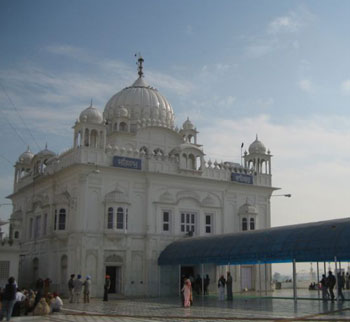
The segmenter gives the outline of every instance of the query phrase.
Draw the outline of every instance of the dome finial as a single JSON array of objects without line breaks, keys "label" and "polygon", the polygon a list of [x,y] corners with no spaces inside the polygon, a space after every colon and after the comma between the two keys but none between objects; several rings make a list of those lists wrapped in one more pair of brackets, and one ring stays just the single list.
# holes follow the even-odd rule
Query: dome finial
[{"label": "dome finial", "polygon": [[258,141],[258,134],[256,134],[256,141]]},{"label": "dome finial", "polygon": [[141,53],[137,53],[139,54],[135,54],[135,57],[139,56],[138,57],[138,62],[136,63],[138,66],[138,74],[140,78],[144,76],[143,71],[143,64],[144,60],[141,55]]},{"label": "dome finial", "polygon": [[92,107],[93,103],[93,99],[91,97],[90,107]]}]

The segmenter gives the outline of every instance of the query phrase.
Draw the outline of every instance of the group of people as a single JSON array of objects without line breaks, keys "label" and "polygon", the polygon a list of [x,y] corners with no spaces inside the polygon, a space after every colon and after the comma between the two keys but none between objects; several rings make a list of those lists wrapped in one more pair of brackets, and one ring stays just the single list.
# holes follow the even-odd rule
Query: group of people
[{"label": "group of people", "polygon": [[[181,280],[182,281],[181,290],[181,297],[182,303],[184,307],[190,307],[193,303],[193,299],[192,286],[195,291],[198,295],[202,293],[202,288],[204,285],[204,295],[208,295],[208,288],[210,283],[210,279],[208,273],[203,281],[198,273],[195,279],[191,276],[187,277],[183,276]],[[233,282],[230,272],[227,272],[227,276],[225,280],[225,278],[222,274],[218,281],[218,292],[219,300],[225,300],[225,287],[227,291],[227,300],[233,300],[232,286]]]},{"label": "group of people", "polygon": [[348,289],[348,282],[349,278],[347,273],[347,277],[345,277],[345,273],[344,272],[340,273],[340,271],[337,275],[337,277],[333,275],[332,271],[329,271],[327,277],[324,273],[320,282],[320,284],[322,292],[322,298],[325,302],[326,301],[330,299],[333,302],[335,298],[334,289],[337,283],[337,295],[340,300],[344,302],[345,298],[342,291],[346,285]]},{"label": "group of people", "polygon": [[0,322],[5,316],[8,322],[12,316],[29,315],[27,314],[40,315],[45,315],[54,312],[59,312],[63,306],[63,302],[57,293],[50,293],[50,279],[37,279],[34,290],[30,289],[28,290],[19,288],[14,277],[10,277],[4,289],[0,290],[1,305]]},{"label": "group of people", "polygon": [[91,276],[87,275],[84,282],[82,279],[82,277],[79,273],[75,279],[75,274],[71,274],[70,278],[68,282],[69,300],[70,303],[80,303],[81,294],[83,291],[83,299],[84,303],[90,303],[91,285]]},{"label": "group of people", "polygon": [[230,272],[227,272],[227,278],[225,279],[224,275],[221,275],[218,281],[218,296],[220,301],[225,300],[225,286],[226,288],[227,296],[227,300],[233,300],[232,286],[233,282]]}]

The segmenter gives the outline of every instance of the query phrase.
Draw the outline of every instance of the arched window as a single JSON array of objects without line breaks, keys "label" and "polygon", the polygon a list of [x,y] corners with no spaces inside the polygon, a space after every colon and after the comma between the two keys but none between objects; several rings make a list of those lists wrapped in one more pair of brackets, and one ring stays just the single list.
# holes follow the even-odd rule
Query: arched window
[{"label": "arched window", "polygon": [[252,218],[250,220],[250,230],[255,230],[255,220],[256,219]]},{"label": "arched window", "polygon": [[17,231],[15,231],[14,236],[15,239],[18,239],[19,237],[19,232]]},{"label": "arched window", "polygon": [[119,130],[122,131],[127,132],[128,130],[128,126],[125,122],[121,122],[119,125]]},{"label": "arched window", "polygon": [[124,209],[122,207],[118,207],[117,210],[117,217],[116,228],[119,229],[124,229]]},{"label": "arched window", "polygon": [[66,209],[62,208],[59,211],[58,226],[58,230],[65,230],[66,226]]},{"label": "arched window", "polygon": [[243,218],[242,221],[242,231],[247,231],[248,229],[248,227],[247,218]]},{"label": "arched window", "polygon": [[114,209],[111,207],[109,207],[108,210],[108,215],[107,228],[109,229],[113,229],[114,225]]}]

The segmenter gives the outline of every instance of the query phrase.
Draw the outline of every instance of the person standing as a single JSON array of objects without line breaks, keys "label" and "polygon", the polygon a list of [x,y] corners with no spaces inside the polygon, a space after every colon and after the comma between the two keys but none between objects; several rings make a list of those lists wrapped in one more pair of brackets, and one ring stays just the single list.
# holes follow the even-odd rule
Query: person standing
[{"label": "person standing", "polygon": [[192,303],[192,290],[191,281],[188,279],[186,279],[183,287],[182,290],[184,297],[184,302],[183,306],[186,307],[190,307]]},{"label": "person standing", "polygon": [[86,276],[86,279],[83,285],[84,287],[83,291],[84,297],[84,303],[88,303],[90,302],[90,298],[91,282],[91,278],[88,274],[88,276]]},{"label": "person standing", "polygon": [[227,272],[227,278],[226,282],[227,292],[227,300],[233,300],[232,289],[232,277],[230,273],[231,272]]},{"label": "person standing", "polygon": [[50,286],[52,282],[50,278],[46,278],[44,281],[44,295],[46,298],[49,292],[50,294]]},{"label": "person standing", "polygon": [[206,276],[204,280],[204,295],[208,295],[208,288],[210,283],[210,279],[208,274],[206,274]]},{"label": "person standing", "polygon": [[103,301],[108,301],[108,293],[111,285],[110,276],[108,275],[105,276],[104,291],[104,296]]},{"label": "person standing", "polygon": [[226,281],[223,274],[222,276],[221,274],[221,276],[218,281],[218,290],[219,300],[223,301],[225,298],[225,287]]},{"label": "person standing", "polygon": [[345,299],[342,291],[343,287],[344,289],[345,281],[344,271],[341,275],[340,271],[337,275],[338,280],[337,283],[337,296],[338,300],[340,297],[343,302]]},{"label": "person standing", "polygon": [[9,277],[8,282],[5,287],[4,291],[2,295],[2,306],[0,316],[0,321],[2,321],[4,316],[6,316],[7,321],[10,321],[10,319],[12,315],[13,308],[16,301],[16,297],[17,287],[14,277]]},{"label": "person standing", "polygon": [[83,285],[83,283],[81,279],[81,275],[79,273],[77,277],[77,278],[74,282],[74,301],[77,303],[81,302],[80,301],[81,294]]},{"label": "person standing", "polygon": [[74,292],[74,280],[75,274],[71,274],[70,278],[68,282],[69,298],[69,303],[73,303],[74,294],[73,290]]},{"label": "person standing", "polygon": [[346,289],[350,289],[350,276],[348,271],[346,274]]},{"label": "person standing", "polygon": [[334,302],[335,295],[334,294],[334,290],[333,292],[336,283],[336,279],[334,275],[333,276],[332,271],[329,271],[329,274],[327,278],[327,283],[329,290],[330,295],[331,297],[331,301]]},{"label": "person standing", "polygon": [[320,281],[322,293],[322,297],[323,301],[327,301],[329,297],[327,281],[326,275],[324,274],[323,273],[322,277],[321,281]]}]

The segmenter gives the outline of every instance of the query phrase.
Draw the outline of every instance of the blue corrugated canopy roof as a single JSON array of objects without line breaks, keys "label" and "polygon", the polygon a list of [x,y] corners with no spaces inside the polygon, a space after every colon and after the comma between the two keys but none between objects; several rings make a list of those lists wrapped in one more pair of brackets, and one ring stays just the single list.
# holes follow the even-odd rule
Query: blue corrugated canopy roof
[{"label": "blue corrugated canopy roof", "polygon": [[160,255],[158,259],[158,265],[192,265],[204,263],[214,263],[218,265],[228,265],[267,263],[290,262],[294,259],[298,262],[313,262],[334,261],[335,257],[340,261],[350,261],[350,218],[340,219],[311,223],[277,227],[266,229],[219,235],[207,237],[199,237],[185,238],[174,242],[167,246]]}]

